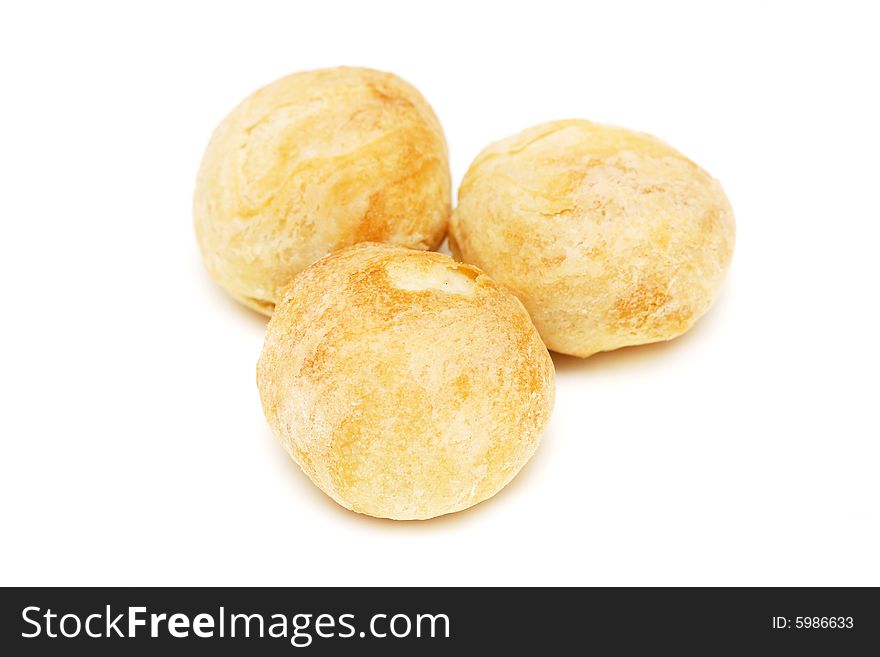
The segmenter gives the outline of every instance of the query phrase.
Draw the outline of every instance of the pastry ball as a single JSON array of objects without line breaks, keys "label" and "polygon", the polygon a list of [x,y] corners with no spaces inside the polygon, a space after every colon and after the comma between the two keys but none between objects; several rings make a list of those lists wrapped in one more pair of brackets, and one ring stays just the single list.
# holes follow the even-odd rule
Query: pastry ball
[{"label": "pastry ball", "polygon": [[440,253],[417,251],[387,244],[361,243],[325,257],[302,272],[286,290],[271,319],[256,372],[265,418],[288,452],[318,487],[345,508],[373,516],[396,519],[425,519],[465,509],[494,495],[515,476],[536,448],[553,407],[555,367],[521,302],[479,270]]},{"label": "pastry ball", "polygon": [[447,149],[440,123],[427,102],[414,87],[392,74],[360,68],[336,68],[291,74],[255,92],[227,116],[213,134],[203,158],[196,185],[194,205],[195,228],[203,258],[211,277],[240,302],[269,316],[290,278],[313,262],[336,249],[362,241],[390,242],[418,249],[434,249],[445,237],[450,208],[450,182]]},{"label": "pastry ball", "polygon": [[735,238],[734,215],[720,184],[705,171],[660,140],[646,134],[576,119],[546,123],[490,145],[477,157],[464,178],[450,226],[450,248],[457,258],[476,265],[515,293],[523,301],[549,350],[585,358],[597,352],[676,338],[688,330],[710,306],[717,293],[731,259]]}]

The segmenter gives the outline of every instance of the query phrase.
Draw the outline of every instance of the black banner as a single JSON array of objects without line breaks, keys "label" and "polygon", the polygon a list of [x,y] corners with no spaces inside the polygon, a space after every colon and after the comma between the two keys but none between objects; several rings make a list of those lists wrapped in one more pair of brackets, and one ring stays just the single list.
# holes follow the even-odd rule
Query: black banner
[{"label": "black banner", "polygon": [[597,651],[601,654],[713,654],[735,650],[745,654],[812,654],[845,655],[877,654],[880,649],[880,598],[876,589],[801,588],[791,589],[581,589],[335,588],[307,589],[210,588],[192,589],[139,588],[2,589],[2,651],[4,655],[67,654],[73,649],[89,655],[289,654],[338,655],[343,654],[444,655],[463,650],[510,651],[515,654],[575,654]]}]

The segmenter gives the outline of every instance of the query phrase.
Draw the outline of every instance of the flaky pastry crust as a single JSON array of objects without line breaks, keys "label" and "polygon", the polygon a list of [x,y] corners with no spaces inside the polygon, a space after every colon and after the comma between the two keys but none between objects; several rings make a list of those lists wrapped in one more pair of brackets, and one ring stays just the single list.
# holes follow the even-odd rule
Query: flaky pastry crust
[{"label": "flaky pastry crust", "polygon": [[319,488],[344,507],[368,515],[397,519],[424,519],[462,510],[494,495],[511,480],[534,452],[550,415],[554,398],[554,366],[521,302],[479,270],[438,253],[417,251],[389,245],[364,243],[335,252],[302,271],[287,288],[270,321],[256,374],[265,417],[287,451]]},{"label": "flaky pastry crust", "polygon": [[241,303],[270,315],[282,289],[296,273],[333,250],[362,241],[391,242],[418,249],[433,249],[444,239],[450,210],[450,184],[447,148],[441,126],[429,105],[414,87],[392,74],[367,69],[346,67],[295,73],[256,91],[227,116],[212,135],[199,171],[194,202],[195,229],[204,261],[211,277]]},{"label": "flaky pastry crust", "polygon": [[477,266],[513,291],[524,303],[549,349],[581,357],[626,346],[672,339],[687,331],[714,301],[731,259],[735,240],[734,214],[720,184],[702,169],[663,142],[647,134],[581,120],[564,120],[538,125],[487,147],[473,162],[459,190],[459,203],[450,222],[450,248],[457,258]]}]

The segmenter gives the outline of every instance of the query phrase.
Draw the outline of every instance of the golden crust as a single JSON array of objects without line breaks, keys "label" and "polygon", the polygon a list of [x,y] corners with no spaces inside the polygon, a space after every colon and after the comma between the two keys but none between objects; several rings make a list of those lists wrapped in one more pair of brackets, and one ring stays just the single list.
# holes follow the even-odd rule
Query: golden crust
[{"label": "golden crust", "polygon": [[582,357],[621,347],[671,339],[687,331],[712,303],[732,257],[735,238],[734,215],[720,184],[694,163],[658,139],[649,135],[581,120],[565,120],[538,125],[487,147],[473,162],[459,190],[459,204],[450,221],[450,246],[456,258],[476,265],[510,289],[523,301],[547,346],[554,351]]},{"label": "golden crust", "polygon": [[265,343],[256,371],[264,413],[274,433],[314,483],[342,506],[360,513],[394,519],[424,519],[465,509],[495,494],[512,479],[536,449],[552,408],[554,396],[554,366],[521,302],[477,269],[444,255],[381,244],[362,243],[331,254],[304,270],[287,288],[268,325]]},{"label": "golden crust", "polygon": [[383,241],[421,249],[434,249],[443,241],[450,212],[450,185],[447,149],[441,126],[429,105],[414,87],[394,75],[368,69],[345,67],[292,74],[257,91],[240,104],[216,129],[205,152],[197,180],[194,204],[195,230],[209,274],[238,301],[269,315],[284,286],[302,269],[331,251],[361,241]]}]

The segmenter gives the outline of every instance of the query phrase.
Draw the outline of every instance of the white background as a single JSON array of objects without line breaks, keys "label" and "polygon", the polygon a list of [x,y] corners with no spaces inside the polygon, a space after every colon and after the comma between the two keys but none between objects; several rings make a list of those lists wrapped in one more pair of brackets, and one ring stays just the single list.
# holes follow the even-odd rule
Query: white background
[{"label": "white background", "polygon": [[[878,443],[878,260],[880,253],[877,18],[868,3],[555,3],[334,3],[23,3],[0,10],[0,184],[2,188],[2,409],[0,413],[0,584],[255,584],[880,585],[880,447]],[[655,133],[706,168],[723,183],[737,214],[738,240],[732,268],[718,303],[690,334],[674,342],[578,359],[556,356],[558,404],[537,455],[506,490],[470,511],[423,523],[375,520],[343,510],[317,490],[277,444],[261,414],[254,373],[266,320],[229,300],[203,273],[189,215],[195,175],[212,128],[252,90],[292,71],[341,64],[364,65],[396,72],[419,87],[440,116],[448,136],[455,184],[482,146],[540,121],[579,116]]]}]

